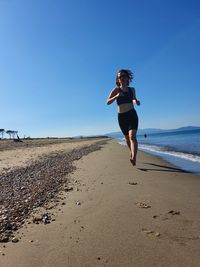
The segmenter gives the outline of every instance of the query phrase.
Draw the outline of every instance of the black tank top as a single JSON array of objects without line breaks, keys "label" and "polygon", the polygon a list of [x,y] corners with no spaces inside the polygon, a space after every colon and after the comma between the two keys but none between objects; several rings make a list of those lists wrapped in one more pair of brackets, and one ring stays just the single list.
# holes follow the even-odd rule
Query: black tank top
[{"label": "black tank top", "polygon": [[119,87],[119,91],[123,93],[123,96],[118,97],[117,100],[117,104],[119,105],[127,103],[132,103],[133,97],[133,93],[130,87],[128,87],[128,91],[126,92],[122,91]]}]

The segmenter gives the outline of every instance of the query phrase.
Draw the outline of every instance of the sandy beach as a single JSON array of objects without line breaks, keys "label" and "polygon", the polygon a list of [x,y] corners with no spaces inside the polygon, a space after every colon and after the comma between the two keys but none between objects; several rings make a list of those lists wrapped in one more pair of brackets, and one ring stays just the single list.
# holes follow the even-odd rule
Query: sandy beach
[{"label": "sandy beach", "polygon": [[[94,149],[80,156],[76,156],[72,164],[74,168],[66,174],[66,178],[57,192],[57,197],[50,204],[35,208],[18,230],[14,232],[14,237],[17,242],[0,242],[0,267],[92,267],[100,266],[119,267],[177,267],[200,267],[200,176],[185,172],[154,156],[142,152],[138,153],[137,166],[133,167],[129,161],[129,155],[126,147],[118,144],[116,140],[101,140],[95,139],[47,145],[40,147],[20,148],[8,150],[3,150],[0,154],[0,175],[30,165],[34,160],[41,161],[50,154],[59,155],[63,153],[69,153],[73,150],[80,151],[86,146],[100,142],[101,149]],[[49,214],[49,224],[42,220],[34,221],[33,219],[42,214]]]}]

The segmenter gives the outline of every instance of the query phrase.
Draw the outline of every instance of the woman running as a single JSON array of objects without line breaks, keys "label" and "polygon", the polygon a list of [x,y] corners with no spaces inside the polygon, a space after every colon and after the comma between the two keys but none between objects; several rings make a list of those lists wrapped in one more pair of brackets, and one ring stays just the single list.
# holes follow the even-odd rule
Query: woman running
[{"label": "woman running", "polygon": [[117,87],[112,90],[107,100],[108,105],[112,104],[116,99],[118,107],[118,120],[120,128],[124,136],[125,136],[126,142],[130,150],[130,162],[134,165],[136,165],[136,160],[138,145],[136,136],[138,127],[138,117],[135,109],[133,103],[139,106],[140,102],[136,97],[136,93],[134,87],[129,87],[129,83],[133,80],[133,73],[129,70],[122,69],[117,72],[116,83]]}]

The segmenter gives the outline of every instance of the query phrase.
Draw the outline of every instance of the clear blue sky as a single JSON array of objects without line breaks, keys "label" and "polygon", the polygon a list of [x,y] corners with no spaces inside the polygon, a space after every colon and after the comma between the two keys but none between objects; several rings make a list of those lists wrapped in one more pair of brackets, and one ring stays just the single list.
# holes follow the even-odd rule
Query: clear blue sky
[{"label": "clear blue sky", "polygon": [[9,130],[18,130],[20,136],[27,135],[34,137],[88,135],[105,133],[119,130],[117,120],[117,109],[116,102],[107,107],[106,100],[111,90],[115,85],[115,75],[117,70],[123,68],[131,69],[135,75],[135,79],[132,84],[136,89],[137,96],[141,103],[141,107],[136,107],[140,120],[139,128],[159,128],[168,129],[191,125],[200,126],[200,18],[200,2],[191,0],[130,0],[126,1],[110,0],[28,0],[0,0],[0,87],[1,93],[0,118],[0,127]]}]

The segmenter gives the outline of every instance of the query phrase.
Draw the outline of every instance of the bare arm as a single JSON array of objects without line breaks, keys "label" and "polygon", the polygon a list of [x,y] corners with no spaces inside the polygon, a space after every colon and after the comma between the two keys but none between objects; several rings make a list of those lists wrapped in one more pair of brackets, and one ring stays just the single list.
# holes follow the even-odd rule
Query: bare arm
[{"label": "bare arm", "polygon": [[140,101],[136,98],[136,95],[135,88],[131,88],[133,93],[133,102],[137,105],[139,106],[140,105]]},{"label": "bare arm", "polygon": [[119,88],[116,88],[112,90],[107,100],[107,105],[109,105],[113,103],[118,97],[122,95],[121,91],[120,93],[118,89]]}]

